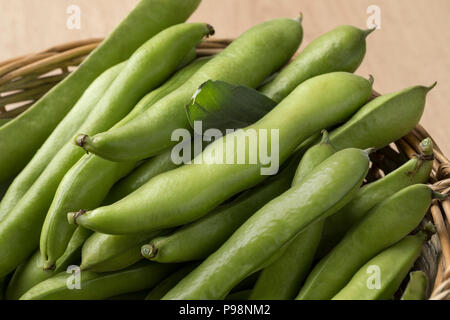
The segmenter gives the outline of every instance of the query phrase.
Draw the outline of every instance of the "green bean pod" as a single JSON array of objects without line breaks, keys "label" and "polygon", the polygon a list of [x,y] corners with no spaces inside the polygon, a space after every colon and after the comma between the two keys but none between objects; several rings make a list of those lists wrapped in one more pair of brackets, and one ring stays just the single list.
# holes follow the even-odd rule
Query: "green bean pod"
[{"label": "green bean pod", "polygon": [[[1,202],[9,187],[11,183],[11,181],[6,181],[8,182],[4,182],[0,183],[0,204],[1,206]],[[4,215],[3,216],[0,212],[0,221]]]},{"label": "green bean pod", "polygon": [[19,300],[100,300],[127,293],[137,292],[146,289],[150,289],[165,277],[176,269],[177,265],[160,264],[144,261],[120,271],[108,273],[96,273],[88,271],[83,271],[78,274],[79,278],[79,285],[80,289],[70,288],[68,283],[77,285],[77,274],[70,274],[63,272],[38,284],[25,293]]},{"label": "green bean pod", "polygon": [[330,299],[342,289],[360,267],[380,252],[400,240],[417,227],[427,211],[431,203],[433,192],[427,185],[417,184],[405,188],[388,198],[373,208],[360,222],[347,232],[345,236],[334,249],[317,264],[307,278],[297,297],[300,300],[323,300]]},{"label": "green bean pod", "polygon": [[408,236],[396,244],[380,253],[369,261],[356,272],[351,279],[333,298],[333,300],[386,300],[391,299],[401,284],[403,280],[419,256],[426,237],[425,233],[420,233],[413,236]]},{"label": "green bean pod", "polygon": [[240,281],[259,269],[291,239],[314,223],[332,214],[348,202],[361,185],[369,167],[368,153],[357,149],[346,149],[333,155],[319,165],[301,182],[267,204],[246,221],[216,252],[211,255],[198,267],[186,277],[163,298],[180,300],[191,299],[223,299],[231,289]]},{"label": "green bean pod", "polygon": [[144,300],[148,293],[148,290],[141,290],[143,291],[134,292],[130,293],[122,294],[108,298],[106,299],[109,300],[129,301],[140,301]]},{"label": "green bean pod", "polygon": [[[373,147],[378,149],[386,146],[390,143],[399,139],[415,128],[419,121],[423,113],[427,95],[434,87],[436,83],[429,87],[421,86],[414,86],[392,93],[380,96],[374,99],[365,105],[357,112],[353,115],[351,119],[344,124],[330,132],[330,140],[337,150],[354,147],[358,147],[362,149]],[[298,149],[304,150],[317,142],[317,137],[311,136],[310,139],[299,145]]]},{"label": "green bean pod", "polygon": [[433,163],[432,157],[433,153],[433,144],[430,138],[427,138],[421,142],[422,155],[410,160],[399,168],[380,179],[374,182],[364,186],[360,189],[353,200],[335,214],[326,219],[321,241],[316,257],[322,258],[327,253],[342,239],[347,231],[364,217],[371,208],[391,195],[410,185],[421,183],[425,183],[428,179],[432,169]]},{"label": "green bean pod", "polygon": [[291,185],[294,186],[301,183],[318,165],[327,159],[336,152],[336,150],[329,140],[329,135],[327,131],[323,129],[322,134],[322,138],[321,142],[315,145],[308,149],[302,157],[297,169]]},{"label": "green bean pod", "polygon": [[353,116],[350,120],[340,127],[330,132],[330,142],[339,150],[350,147],[361,148],[369,148],[367,147],[381,148],[409,133],[418,123],[423,113],[427,94],[436,84],[429,87],[419,86],[410,87],[400,91],[380,96],[371,101],[357,112]]},{"label": "green bean pod", "polygon": [[426,294],[428,283],[428,279],[426,275],[423,271],[414,271],[410,273],[410,279],[407,286],[404,291],[402,295],[401,300],[426,300]]},{"label": "green bean pod", "polygon": [[[91,209],[100,205],[114,183],[127,174],[138,164],[134,162],[112,162],[93,155],[85,155],[70,169],[61,182],[57,190],[45,220],[41,234],[40,249],[45,261],[45,268],[53,268],[58,257],[62,254],[75,227],[67,224],[66,213],[82,208]],[[210,59],[206,58],[197,60],[179,71],[162,86],[146,95],[127,116],[117,123],[114,127],[123,125],[149,108],[160,99],[183,84],[203,65]]]},{"label": "green bean pod", "polygon": [[[181,69],[185,67],[194,61],[197,57],[197,47],[194,47],[190,49],[190,50],[181,61],[179,67]],[[208,58],[210,57],[203,57],[203,59]]]},{"label": "green bean pod", "polygon": [[[76,227],[67,223],[66,214],[81,206],[87,208],[94,208],[100,204],[107,194],[111,185],[134,168],[134,163],[114,163],[92,155],[88,155],[81,158],[67,173],[62,180],[57,190],[53,201],[48,212],[43,225],[40,237],[40,251],[44,260],[44,269],[54,269],[56,266],[56,262],[65,250]],[[86,172],[91,174],[85,177]]]},{"label": "green bean pod", "polygon": [[258,25],[247,31],[233,42],[206,65],[183,86],[177,91],[163,99],[140,117],[136,118],[127,125],[105,133],[101,133],[91,137],[86,137],[82,145],[88,151],[99,155],[109,160],[118,161],[141,160],[160,153],[175,144],[171,137],[173,131],[180,128],[191,129],[184,109],[200,85],[209,80],[220,80],[235,84],[257,87],[268,76],[285,64],[297,49],[302,39],[303,34],[301,24],[298,20],[288,19],[274,19]]},{"label": "green bean pod", "polygon": [[220,206],[204,217],[189,224],[185,225],[171,234],[154,238],[150,243],[143,246],[141,250],[143,256],[150,260],[162,263],[170,263],[203,260],[220,247],[248,218],[269,201],[278,196],[288,189],[291,183],[294,173],[296,162],[292,161],[293,165],[289,166],[278,175],[266,181],[257,187],[244,192],[237,198],[233,201]]},{"label": "green bean pod", "polygon": [[126,268],[143,259],[142,255],[140,253],[141,246],[148,240],[158,236],[163,232],[158,232],[142,235],[110,235],[98,233],[94,233],[83,245],[82,252],[81,269],[96,272],[108,272],[117,271]]},{"label": "green bean pod", "polygon": [[92,231],[79,227],[74,233],[64,254],[58,261],[58,268],[54,270],[44,270],[43,259],[38,249],[27,261],[22,263],[15,271],[11,280],[7,287],[6,296],[7,300],[14,300],[18,299],[26,292],[34,286],[60,272],[64,271],[70,265],[79,262],[81,255],[81,248],[84,242],[90,235]]},{"label": "green bean pod", "polygon": [[[211,32],[211,26],[201,23],[190,23],[177,25],[166,29],[148,41],[137,50],[128,61],[120,74],[116,78],[84,124],[81,130],[91,133],[107,130],[124,117],[147,92],[158,86],[172,74],[186,55],[203,37]],[[57,188],[65,174],[83,155],[83,150],[68,142],[53,159],[38,179],[14,208],[4,219],[0,227],[0,276],[7,274],[31,254],[39,242],[40,230]]]},{"label": "green bean pod", "polygon": [[[189,17],[199,4],[201,0],[188,0],[184,1],[172,0],[141,0],[134,10],[120,24],[97,49],[93,51],[77,69],[24,113],[0,128],[0,182],[11,178],[21,170],[31,158],[57,125],[65,116],[90,84],[103,72],[109,68],[129,58],[132,53],[142,44],[151,37],[172,25],[183,22]],[[54,150],[50,150],[48,160],[41,162],[45,165],[65,143],[65,139],[70,139],[74,132],[68,129],[61,136],[61,140],[55,141]],[[75,130],[79,128],[71,128]]]},{"label": "green bean pod", "polygon": [[5,278],[1,278],[0,281],[0,301],[3,300],[4,300],[4,288],[6,284]]},{"label": "green bean pod", "polygon": [[[112,205],[98,208],[86,213],[70,213],[68,217],[69,223],[75,223],[96,231],[111,234],[140,233],[177,226],[196,220],[232,196],[261,182],[264,178],[264,170],[271,174],[279,168],[268,168],[260,162],[256,151],[249,147],[244,150],[245,159],[257,158],[256,164],[241,164],[225,165],[215,161],[216,150],[220,150],[223,155],[238,153],[234,141],[245,138],[248,134],[253,134],[257,137],[261,133],[261,143],[267,143],[263,138],[273,139],[267,136],[277,133],[273,143],[274,147],[278,149],[278,160],[281,165],[302,141],[321,129],[344,121],[369,99],[371,88],[371,81],[349,73],[339,72],[315,77],[303,83],[276,107],[256,123],[244,129],[229,134],[211,144],[189,164],[159,175],[128,196]],[[230,144],[234,144],[234,149],[226,150]],[[323,87],[327,87],[327,95],[323,94]],[[272,148],[270,140],[267,148]],[[225,158],[221,163],[227,163]]]},{"label": "green bean pod", "polygon": [[259,272],[252,273],[252,274],[241,281],[231,289],[229,293],[231,294],[232,293],[238,292],[250,289],[252,289],[256,283],[257,280],[260,275],[261,271],[257,271]]},{"label": "green bean pod", "polygon": [[343,25],[336,28],[321,36],[310,43],[298,56],[298,57],[287,66],[270,82],[262,87],[260,91],[277,102],[280,102],[302,82],[317,75],[339,71],[354,72],[360,65],[365,55],[366,49],[366,38],[374,29],[364,31],[352,26]]},{"label": "green bean pod", "polygon": [[[145,161],[141,164],[131,173],[122,179],[113,186],[108,194],[108,195],[102,205],[108,205],[118,201],[135,191],[154,177],[162,173],[172,170],[181,166],[182,164],[175,163],[172,159],[172,148],[169,148],[160,154]],[[196,149],[191,155],[191,160],[199,153]],[[206,147],[207,143],[204,142],[200,151],[200,152]]]},{"label": "green bean pod", "polygon": [[[287,245],[286,251],[273,263],[263,269],[250,296],[250,300],[287,300],[295,298],[302,281],[306,278],[307,274],[311,267],[321,237],[323,226],[323,221],[318,221],[305,230],[294,237]],[[328,133],[324,131],[321,143],[310,148],[304,155],[301,160],[292,183],[292,186],[299,184],[321,163],[335,153],[335,149],[330,143],[328,137]]]},{"label": "green bean pod", "polygon": [[237,292],[231,293],[225,297],[225,300],[232,300],[236,301],[249,300],[252,293],[252,290],[250,289],[246,290],[245,290]]},{"label": "green bean pod", "polygon": [[195,263],[190,263],[179,270],[175,272],[165,279],[150,291],[144,300],[161,300],[162,297],[180,281],[195,268],[199,264]]},{"label": "green bean pod", "polygon": [[103,204],[111,204],[120,200],[135,191],[156,176],[160,174],[174,169],[182,165],[180,164],[175,164],[171,159],[172,149],[168,149],[157,156],[151,158],[143,163],[127,176],[120,180],[112,187]]},{"label": "green bean pod", "polygon": [[[60,149],[59,140],[68,126],[72,126],[77,127],[72,130],[76,130],[95,108],[95,106],[100,100],[106,92],[109,87],[126,65],[126,61],[108,69],[97,78],[87,89],[68,115],[62,121],[45,142],[28,164],[14,180],[7,190],[6,194],[0,203],[0,220],[13,210],[16,205],[39,177],[51,160]],[[65,142],[70,140],[66,137]]]}]

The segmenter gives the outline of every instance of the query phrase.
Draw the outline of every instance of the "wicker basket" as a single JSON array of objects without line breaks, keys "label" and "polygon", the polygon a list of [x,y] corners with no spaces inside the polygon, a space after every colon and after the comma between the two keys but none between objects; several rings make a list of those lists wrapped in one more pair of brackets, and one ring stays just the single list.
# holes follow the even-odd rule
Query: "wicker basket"
[{"label": "wicker basket", "polygon": [[[41,52],[20,57],[0,63],[0,119],[13,118],[24,111],[55,85],[69,74],[75,67],[79,65],[90,52],[98,46],[102,39],[90,39],[56,46]],[[442,202],[434,201],[423,223],[433,222],[437,231],[424,246],[421,255],[413,269],[423,270],[427,275],[429,280],[428,297],[434,300],[450,299],[450,239],[449,235],[450,219],[450,199]],[[414,130],[399,140],[371,155],[372,164],[368,177],[369,182],[378,179],[397,168],[420,152],[419,144],[421,140],[430,136],[422,126],[418,125]],[[434,190],[445,193],[450,192],[450,162],[441,151],[434,140],[434,158],[433,169],[428,182]],[[201,43],[197,50],[199,56],[212,55],[218,53],[230,43],[231,39],[211,39]],[[373,97],[379,96],[375,91]]]}]

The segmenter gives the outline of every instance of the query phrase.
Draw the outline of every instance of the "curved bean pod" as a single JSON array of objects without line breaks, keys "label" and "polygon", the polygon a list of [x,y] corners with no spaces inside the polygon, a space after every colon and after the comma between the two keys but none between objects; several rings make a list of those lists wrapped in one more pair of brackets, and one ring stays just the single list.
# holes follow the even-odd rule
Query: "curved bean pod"
[{"label": "curved bean pod", "polygon": [[4,300],[4,292],[5,288],[4,288],[6,284],[6,280],[5,278],[1,278],[0,281],[0,301],[3,300]]},{"label": "curved bean pod", "polygon": [[20,298],[24,293],[37,284],[51,277],[54,273],[49,270],[43,270],[43,261],[39,251],[36,251],[29,259],[18,266],[13,275],[9,284],[5,295],[6,299],[11,300],[15,300]]},{"label": "curved bean pod", "polygon": [[86,150],[113,161],[141,160],[160,153],[175,144],[171,139],[171,135],[174,130],[181,128],[191,129],[186,115],[185,107],[188,103],[200,85],[209,80],[222,80],[230,83],[256,87],[268,76],[285,64],[297,49],[302,39],[303,34],[301,25],[298,21],[291,19],[274,19],[249,29],[207,64],[187,83],[175,92],[159,102],[141,116],[135,119],[127,125],[106,133],[101,133],[85,139],[83,145]]},{"label": "curved bean pod", "polygon": [[[263,269],[250,296],[250,300],[282,300],[293,299],[298,292],[298,289],[305,278],[312,264],[316,250],[319,244],[323,227],[323,221],[318,221],[305,230],[294,237],[287,245],[286,251],[273,263]],[[299,184],[321,163],[335,153],[335,149],[330,143],[328,137],[328,133],[324,131],[321,143],[310,148],[304,155],[301,160],[292,183],[292,186]]]},{"label": "curved bean pod", "polygon": [[[211,32],[211,26],[200,23],[192,23],[173,26],[163,31],[148,41],[137,50],[127,62],[124,68],[111,85],[80,130],[91,133],[107,130],[123,118],[147,92],[158,86],[173,73],[186,55],[203,37]],[[39,242],[40,230],[57,188],[65,174],[83,155],[83,150],[68,142],[52,160],[45,170],[13,209],[2,221],[0,225],[0,276],[10,272],[33,252]]]},{"label": "curved bean pod", "polygon": [[[357,147],[363,149],[371,147],[382,148],[386,146],[390,143],[399,139],[415,128],[419,122],[424,110],[427,94],[433,89],[436,83],[429,87],[421,86],[414,86],[392,93],[380,96],[374,99],[362,107],[346,123],[330,132],[330,140],[337,150],[341,150],[346,148]],[[304,150],[318,141],[312,137],[300,145],[297,149]]]},{"label": "curved bean pod", "polygon": [[423,271],[414,271],[410,273],[410,279],[406,288],[402,295],[401,300],[426,300],[426,292],[428,283],[428,279],[426,275]]},{"label": "curved bean pod", "polygon": [[172,274],[164,280],[151,290],[146,297],[145,300],[161,300],[162,297],[180,281],[195,268],[199,264],[195,263],[191,263]]},{"label": "curved bean pod", "polygon": [[251,288],[247,290],[245,290],[237,292],[231,293],[225,297],[225,300],[234,300],[236,301],[249,300],[252,292]]},{"label": "curved bean pod", "polygon": [[120,270],[130,266],[144,258],[140,255],[140,248],[146,241],[158,236],[163,232],[152,232],[154,233],[143,235],[110,235],[98,233],[94,233],[84,244],[82,250],[82,254],[81,269],[96,272],[108,272]]},{"label": "curved bean pod", "polygon": [[365,55],[366,49],[366,38],[374,29],[364,31],[352,26],[343,25],[336,28],[314,40],[298,55],[298,57],[287,66],[270,82],[262,87],[259,91],[278,102],[280,102],[302,82],[317,75],[339,71],[354,72],[360,65]]},{"label": "curved bean pod", "polygon": [[234,285],[263,266],[265,262],[297,234],[321,219],[332,214],[348,202],[360,186],[368,170],[369,164],[368,154],[362,150],[354,149],[346,149],[335,154],[323,162],[308,175],[303,182],[293,187],[267,204],[246,221],[216,252],[211,255],[198,267],[186,277],[163,298],[180,300],[189,299],[223,299]]},{"label": "curved bean pod", "polygon": [[237,229],[253,214],[265,204],[282,193],[289,188],[297,162],[291,161],[294,162],[281,173],[265,182],[261,185],[253,189],[244,192],[232,202],[220,206],[204,217],[189,224],[185,225],[171,234],[154,238],[149,244],[143,246],[141,250],[143,256],[148,259],[162,263],[172,263],[199,260],[203,260],[220,247],[233,233]]},{"label": "curved bean pod", "polygon": [[434,83],[431,87],[419,86],[410,87],[400,91],[380,96],[366,104],[357,112],[353,116],[350,120],[340,127],[330,132],[330,140],[337,150],[351,147],[360,148],[369,148],[367,147],[381,148],[409,133],[418,123],[423,113],[427,94],[435,85]]},{"label": "curved bean pod", "polygon": [[116,300],[125,301],[129,300],[134,301],[140,301],[144,300],[148,293],[148,290],[143,290],[141,291],[123,294],[107,298],[107,300]]},{"label": "curved bean pod", "polygon": [[[109,87],[126,65],[126,61],[108,69],[96,79],[95,79],[75,105],[70,113],[62,121],[46,141],[28,164],[14,180],[7,190],[6,194],[0,203],[0,220],[11,212],[20,200],[39,177],[53,157],[49,158],[49,155],[55,155],[59,150],[59,140],[68,126],[76,126],[73,130],[77,130],[81,124],[95,108],[95,106],[100,100],[106,92]],[[66,138],[66,143],[71,138]]]},{"label": "curved bean pod", "polygon": [[105,205],[111,204],[116,202],[135,191],[156,176],[160,174],[174,169],[181,166],[173,162],[171,157],[172,149],[168,149],[160,154],[146,161],[138,167],[132,172],[130,174],[119,181],[112,187],[104,202]]},{"label": "curved bean pod", "polygon": [[232,293],[238,292],[246,290],[253,288],[261,272],[262,271],[257,271],[259,272],[252,273],[252,274],[241,281],[231,289],[229,293],[231,294]]},{"label": "curved bean pod", "polygon": [[430,138],[421,141],[422,155],[410,160],[401,167],[382,178],[374,182],[364,186],[360,189],[353,200],[338,212],[325,220],[325,225],[323,230],[321,242],[317,253],[317,257],[321,258],[333,248],[342,238],[349,229],[363,219],[367,212],[378,203],[384,200],[391,195],[410,185],[421,183],[425,183],[428,179],[432,169],[433,162],[432,158],[433,150],[433,144]]},{"label": "curved bean pod", "polygon": [[[9,187],[11,183],[11,181],[6,182],[0,183],[0,204]],[[0,212],[0,221],[4,215],[3,216]]]},{"label": "curved bean pod", "polygon": [[347,232],[345,236],[334,249],[317,264],[307,278],[297,297],[300,300],[319,300],[330,299],[340,291],[360,267],[380,252],[400,240],[417,227],[427,211],[431,203],[433,193],[427,185],[417,184],[405,188],[388,198],[372,209],[360,222]]},{"label": "curved bean pod", "polygon": [[38,284],[25,293],[19,300],[93,300],[104,299],[123,294],[135,292],[151,288],[176,269],[177,265],[160,264],[144,261],[126,269],[117,272],[107,273],[97,273],[86,271],[80,273],[80,289],[75,290],[68,288],[67,282],[72,275],[65,272],[59,274]]},{"label": "curved bean pod", "polygon": [[[419,256],[426,237],[423,232],[413,236],[408,236],[396,244],[380,253],[369,261],[357,271],[345,287],[340,290],[333,298],[333,300],[386,300],[391,299],[401,284],[403,280]],[[369,288],[369,283],[375,286]]]},{"label": "curved bean pod", "polygon": [[[92,208],[98,206],[107,194],[109,187],[116,181],[133,169],[135,163],[124,163],[127,165],[116,163],[112,163],[106,160],[99,158],[94,155],[85,155],[65,174],[57,190],[44,222],[40,237],[40,251],[44,261],[44,269],[54,269],[56,266],[56,262],[65,250],[70,239],[77,226],[67,224],[66,214],[79,207]],[[91,174],[88,176],[84,175],[87,173]]]},{"label": "curved bean pod", "polygon": [[327,131],[323,129],[322,134],[322,139],[320,143],[308,149],[302,157],[297,169],[291,185],[294,186],[301,183],[318,165],[327,159],[336,152],[336,150],[329,140],[329,136]]},{"label": "curved bean pod", "polygon": [[[339,72],[318,76],[304,82],[276,107],[258,122],[242,130],[238,130],[212,143],[199,155],[194,159],[193,163],[159,175],[128,196],[112,205],[98,208],[85,214],[73,213],[68,215],[69,222],[78,224],[95,231],[112,234],[140,233],[177,226],[196,220],[232,196],[261,182],[265,177],[260,173],[264,166],[258,159],[255,164],[241,164],[225,165],[214,162],[216,150],[221,150],[224,156],[230,151],[226,150],[228,143],[244,138],[249,134],[267,133],[266,140],[273,130],[278,133],[278,141],[274,141],[274,145],[278,147],[280,165],[284,162],[301,142],[320,129],[344,121],[368,99],[371,91],[371,82],[361,77],[349,73]],[[245,151],[245,159],[258,155],[248,147]],[[235,142],[232,154],[237,154]],[[327,95],[323,94],[323,87],[327,88]],[[203,164],[195,164],[197,158]]]},{"label": "curved bean pod", "polygon": [[[44,142],[58,124],[74,105],[85,90],[100,74],[109,68],[127,59],[140,45],[153,36],[172,25],[183,22],[190,16],[202,0],[141,0],[134,10],[121,23],[83,63],[63,81],[54,88],[24,113],[0,128],[0,181],[8,180],[21,170]],[[46,165],[55,154],[75,132],[68,130],[61,136],[61,140],[55,141],[54,150],[49,150],[48,158],[40,163]]]},{"label": "curved bean pod", "polygon": [[14,300],[18,299],[26,292],[34,286],[60,272],[64,271],[70,265],[79,262],[81,254],[81,248],[85,240],[91,235],[91,231],[83,228],[79,227],[74,233],[62,257],[58,261],[58,268],[54,270],[44,270],[44,262],[39,251],[37,251],[25,262],[20,265],[16,270],[11,280],[8,285],[6,293],[6,298],[9,300]]},{"label": "curved bean pod", "polygon": [[[85,155],[69,170],[60,183],[46,217],[41,234],[40,248],[45,261],[44,266],[48,268],[53,268],[58,257],[63,253],[75,226],[67,224],[66,213],[82,208],[91,209],[100,205],[115,182],[130,172],[138,164],[134,162],[112,162],[93,155]],[[117,123],[114,127],[122,126],[152,106],[159,100],[183,84],[203,65],[211,58],[201,58],[179,71],[164,84],[144,97],[140,101],[127,116]]]}]

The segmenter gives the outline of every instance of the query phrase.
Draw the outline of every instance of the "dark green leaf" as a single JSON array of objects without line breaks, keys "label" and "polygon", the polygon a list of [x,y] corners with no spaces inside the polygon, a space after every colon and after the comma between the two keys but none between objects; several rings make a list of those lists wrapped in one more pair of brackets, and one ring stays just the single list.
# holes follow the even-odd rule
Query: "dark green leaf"
[{"label": "dark green leaf", "polygon": [[216,81],[210,80],[201,85],[186,108],[190,124],[194,129],[194,121],[202,121],[202,127],[203,131],[212,128],[219,129],[224,135],[226,129],[236,129],[245,127],[259,120],[266,114],[276,106],[276,102],[254,89],[244,86],[237,86],[221,81]]}]

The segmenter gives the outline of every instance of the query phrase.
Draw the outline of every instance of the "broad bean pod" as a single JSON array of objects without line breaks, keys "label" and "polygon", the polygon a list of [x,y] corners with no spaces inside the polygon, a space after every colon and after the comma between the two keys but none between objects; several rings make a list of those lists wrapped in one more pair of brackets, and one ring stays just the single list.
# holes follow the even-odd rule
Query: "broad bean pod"
[{"label": "broad bean pod", "polygon": [[309,275],[299,293],[296,299],[303,300],[323,300],[330,299],[338,293],[346,284],[357,270],[372,258],[382,251],[400,240],[416,228],[425,215],[431,203],[433,192],[427,185],[417,184],[405,188],[396,193],[374,207],[360,222],[347,232],[344,237],[330,253],[320,260]]},{"label": "broad bean pod", "polygon": [[164,299],[182,300],[187,299],[223,299],[236,284],[262,267],[273,255],[296,235],[305,230],[314,223],[332,214],[348,202],[361,185],[369,167],[369,160],[367,152],[357,149],[346,149],[336,153],[323,162],[317,167],[301,182],[267,204],[246,221],[216,252],[211,255],[198,267],[180,282],[177,286],[167,293]]},{"label": "broad bean pod", "polygon": [[285,64],[295,52],[300,44],[303,36],[301,24],[298,20],[288,19],[274,19],[253,27],[240,36],[202,68],[187,83],[172,94],[163,99],[141,116],[133,120],[127,125],[108,132],[98,134],[91,137],[86,137],[81,145],[88,151],[99,155],[109,160],[120,161],[141,160],[157,154],[177,143],[170,139],[173,131],[180,128],[190,129],[189,121],[186,116],[185,107],[188,103],[200,85],[209,80],[220,80],[235,84],[257,87],[268,76]]},{"label": "broad bean pod", "polygon": [[[129,58],[132,53],[147,40],[161,31],[171,26],[186,21],[202,0],[141,0],[137,6],[86,60],[68,77],[55,87],[24,113],[0,128],[0,182],[11,178],[23,168],[46,139],[74,105],[89,85],[103,72],[109,68]],[[74,133],[73,130],[64,130],[59,139],[54,141],[54,150],[49,150],[48,157],[40,162],[45,166],[56,153]]]},{"label": "broad bean pod", "polygon": [[[40,238],[40,248],[45,260],[45,268],[53,268],[56,261],[63,252],[74,230],[73,226],[69,225],[66,218],[67,213],[82,208],[91,209],[100,205],[114,183],[127,174],[138,164],[134,162],[112,162],[94,155],[85,155],[67,172],[58,187],[43,225]],[[122,126],[152,106],[159,100],[183,84],[203,65],[210,59],[202,58],[181,69],[165,83],[142,98],[129,114],[113,127]]]},{"label": "broad bean pod", "polygon": [[[161,32],[141,46],[126,63],[125,67],[110,86],[105,94],[98,103],[91,115],[83,125],[81,130],[93,133],[109,129],[126,115],[147,92],[155,88],[165,81],[177,68],[188,52],[207,34],[211,32],[210,26],[202,23],[176,25]],[[52,160],[41,175],[8,215],[3,219],[0,225],[0,276],[10,272],[31,254],[38,244],[42,225],[57,188],[66,173],[83,156],[83,150],[68,142]],[[181,36],[184,41],[178,41]]]},{"label": "broad bean pod", "polygon": [[150,289],[176,269],[176,265],[159,264],[147,261],[143,261],[126,269],[117,272],[105,273],[97,273],[86,271],[80,273],[80,289],[75,290],[70,288],[68,278],[74,276],[65,272],[59,274],[38,284],[25,293],[19,300],[100,300],[123,294],[135,292],[146,289]]},{"label": "broad bean pod", "polygon": [[333,248],[342,238],[349,229],[363,219],[367,212],[377,204],[384,200],[391,195],[410,185],[427,182],[432,169],[433,161],[433,143],[429,137],[421,142],[422,155],[419,155],[384,177],[372,183],[363,186],[358,192],[353,200],[335,214],[326,219],[319,248],[317,253],[317,257],[321,258]]},{"label": "broad bean pod", "polygon": [[333,298],[333,300],[387,300],[392,298],[410,269],[419,256],[421,251],[422,246],[427,237],[423,232],[413,236],[408,236],[396,244],[380,253],[369,261],[356,272],[348,283]]},{"label": "broad bean pod", "polygon": [[[96,231],[111,234],[141,233],[178,226],[196,220],[232,196],[261,182],[266,177],[260,173],[264,167],[257,154],[247,145],[244,151],[245,159],[256,157],[256,163],[224,165],[227,160],[215,161],[215,153],[221,151],[222,155],[237,154],[236,143],[231,151],[226,150],[232,142],[244,138],[253,132],[258,138],[258,132],[277,132],[278,138],[273,143],[278,149],[279,163],[282,164],[294,151],[299,144],[321,128],[325,128],[344,121],[369,99],[371,91],[371,81],[350,73],[338,72],[315,77],[304,82],[276,107],[256,123],[246,128],[227,135],[211,144],[189,164],[159,175],[148,182],[136,191],[114,204],[86,212],[70,213],[68,219],[70,223],[75,223]],[[267,148],[271,148],[271,138],[267,134],[260,139],[266,138]],[[327,95],[323,94],[323,87],[327,87]],[[196,165],[196,160],[203,162]]]},{"label": "broad bean pod", "polygon": [[[302,282],[306,278],[307,274],[311,267],[322,233],[323,225],[323,221],[318,221],[308,228],[294,237],[286,246],[285,252],[274,262],[267,267],[263,269],[256,283],[250,296],[250,300],[286,300],[293,299],[297,293]],[[294,178],[292,182],[292,186],[299,184],[320,164],[336,152],[334,147],[329,143],[328,133],[324,130],[321,142],[309,149],[303,156],[298,167]]]},{"label": "broad bean pod", "polygon": [[337,71],[354,72],[360,65],[365,55],[366,49],[366,37],[375,29],[367,30],[361,30],[352,26],[344,25],[336,28],[322,35],[314,40],[303,49],[296,59],[287,66],[271,81],[262,87],[259,91],[278,102],[280,102],[303,81],[318,75]]}]

